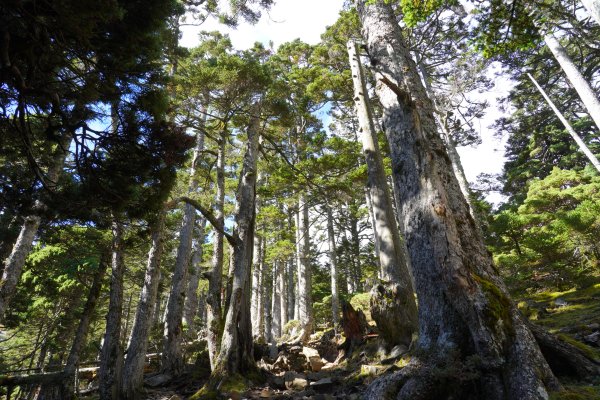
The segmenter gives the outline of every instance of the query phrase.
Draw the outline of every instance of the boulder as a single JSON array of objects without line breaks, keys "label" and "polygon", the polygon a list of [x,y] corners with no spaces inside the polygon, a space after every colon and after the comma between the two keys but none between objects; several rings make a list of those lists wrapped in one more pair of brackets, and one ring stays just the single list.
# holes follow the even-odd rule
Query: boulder
[{"label": "boulder", "polygon": [[292,371],[289,371],[284,374],[284,382],[286,389],[300,390],[304,390],[308,386],[308,382],[305,376]]},{"label": "boulder", "polygon": [[334,384],[334,383],[331,378],[323,378],[318,381],[310,383],[310,388],[311,388],[317,392],[323,392],[333,388]]}]

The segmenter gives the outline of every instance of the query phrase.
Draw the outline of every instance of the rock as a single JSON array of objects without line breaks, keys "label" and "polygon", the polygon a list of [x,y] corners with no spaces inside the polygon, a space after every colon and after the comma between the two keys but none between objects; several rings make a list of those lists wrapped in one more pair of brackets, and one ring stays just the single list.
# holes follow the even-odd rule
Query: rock
[{"label": "rock", "polygon": [[242,394],[237,391],[233,391],[229,393],[228,392],[228,396],[227,394],[229,400],[241,400],[242,398]]},{"label": "rock", "polygon": [[273,391],[269,388],[265,388],[260,392],[259,397],[262,398],[271,398],[273,395]]},{"label": "rock", "polygon": [[316,349],[309,347],[303,347],[302,349],[302,353],[304,354],[307,359],[309,359],[312,357],[320,357],[319,353]]},{"label": "rock", "polygon": [[322,368],[324,365],[324,363],[319,356],[315,356],[317,357],[310,357],[309,359],[309,363],[312,371],[315,372],[319,372]]},{"label": "rock", "polygon": [[144,380],[144,384],[148,386],[153,388],[162,386],[169,382],[172,378],[170,375],[166,374],[156,374]]},{"label": "rock", "polygon": [[300,353],[302,350],[303,349],[302,346],[293,346],[289,348],[288,352],[291,353]]},{"label": "rock", "polygon": [[335,366],[335,364],[333,363],[329,363],[328,361],[321,369],[321,371],[331,371]]},{"label": "rock", "polygon": [[276,388],[281,389],[286,389],[284,377],[282,376],[281,376],[274,375],[270,377],[269,380],[270,385]]},{"label": "rock", "polygon": [[361,365],[361,375],[371,376],[375,376],[379,375],[387,370],[387,366],[369,365],[363,364],[365,365]]},{"label": "rock", "polygon": [[588,325],[587,328],[593,331],[600,330],[600,324],[596,323],[592,323]]},{"label": "rock", "polygon": [[[393,346],[401,344],[408,346],[412,339],[413,330],[410,328],[411,324],[405,320],[407,314],[405,301],[402,297],[402,290],[400,285],[390,284],[384,285],[380,284],[373,287],[371,291],[370,306],[371,315],[376,324],[381,338],[383,338],[388,345]],[[413,325],[417,326],[416,316]]]},{"label": "rock", "polygon": [[308,386],[308,382],[305,376],[292,371],[289,371],[284,374],[284,384],[287,389],[302,390]]},{"label": "rock", "polygon": [[317,372],[311,372],[306,375],[308,380],[311,381],[317,381],[321,379],[325,378],[329,375],[324,371],[321,371]]},{"label": "rock", "polygon": [[409,350],[405,347],[407,346],[399,345],[395,345],[390,352],[390,354],[380,362],[383,364],[392,364]]},{"label": "rock", "polygon": [[184,400],[178,395],[174,395],[170,397],[169,400]]},{"label": "rock", "polygon": [[555,306],[560,307],[564,307],[568,305],[568,302],[561,298],[558,298],[554,300],[554,302]]},{"label": "rock", "polygon": [[331,378],[324,378],[320,380],[315,382],[311,382],[309,387],[313,389],[317,392],[321,392],[326,391],[332,388],[333,386],[333,382]]},{"label": "rock", "polygon": [[596,331],[589,335],[583,337],[583,341],[588,344],[596,347],[600,347],[600,331]]}]

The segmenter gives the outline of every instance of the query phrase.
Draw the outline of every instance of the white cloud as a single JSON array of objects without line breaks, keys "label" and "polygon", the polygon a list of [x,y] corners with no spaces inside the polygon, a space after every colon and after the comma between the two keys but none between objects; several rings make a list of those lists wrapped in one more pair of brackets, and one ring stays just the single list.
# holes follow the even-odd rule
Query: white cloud
[{"label": "white cloud", "polygon": [[325,30],[326,26],[331,25],[337,20],[339,12],[342,8],[343,0],[278,0],[269,12],[263,12],[263,17],[255,26],[243,22],[235,29],[228,28],[214,20],[210,20],[198,27],[186,26],[182,27],[182,35],[181,46],[192,47],[198,44],[198,33],[203,30],[209,31],[218,30],[229,34],[235,47],[239,49],[245,49],[250,47],[257,41],[267,44],[272,41],[276,47],[283,43],[299,38],[307,43],[316,44],[320,40],[320,36]]}]

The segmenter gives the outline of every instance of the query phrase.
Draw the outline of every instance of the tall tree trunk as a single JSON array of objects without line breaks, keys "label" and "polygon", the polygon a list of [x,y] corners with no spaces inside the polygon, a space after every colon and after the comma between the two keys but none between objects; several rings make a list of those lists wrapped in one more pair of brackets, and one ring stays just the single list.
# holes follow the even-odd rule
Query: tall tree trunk
[{"label": "tall tree trunk", "polygon": [[369,188],[365,186],[365,199],[369,214],[370,221],[373,232],[373,237],[375,256],[375,261],[378,268],[378,278],[383,281],[383,271],[381,266],[380,257],[381,257],[380,250],[380,240],[379,235],[377,231],[375,220],[375,215],[373,205]]},{"label": "tall tree trunk", "polygon": [[157,298],[160,275],[160,264],[163,246],[162,244],[165,220],[165,211],[162,210],[153,226],[151,235],[152,243],[148,255],[144,281],[127,349],[127,355],[124,363],[123,374],[123,385],[122,394],[124,399],[130,400],[140,398],[143,382],[143,372],[152,320],[152,316]]},{"label": "tall tree trunk", "polygon": [[273,292],[273,277],[271,269],[266,265],[268,264],[263,264],[263,273],[264,278],[263,282],[264,290],[263,294],[264,314],[264,337],[266,342],[270,344],[273,340],[272,329],[273,316],[272,309],[272,304],[271,300]]},{"label": "tall tree trunk", "polygon": [[261,302],[263,278],[263,272],[261,268],[261,252],[262,238],[256,233],[254,240],[253,260],[252,287],[251,310],[251,315],[253,336],[257,338],[261,338],[261,332],[260,325],[263,312]]},{"label": "tall tree trunk", "polygon": [[279,282],[280,304],[280,311],[281,319],[280,323],[281,327],[281,334],[283,334],[284,325],[288,322],[287,311],[287,261],[280,261],[281,274],[281,278]]},{"label": "tall tree trunk", "polygon": [[[221,298],[223,267],[224,238],[222,233],[215,231],[213,237],[213,253],[212,266],[207,297],[207,342],[211,369],[214,370],[220,346],[222,327],[222,315]],[[224,222],[225,173],[225,156],[226,138],[224,132],[219,139],[219,145],[216,168],[217,176],[217,192],[215,202],[215,217],[218,223],[222,226]]]},{"label": "tall tree trunk", "polygon": [[581,0],[581,4],[582,3],[589,14],[596,22],[596,23],[600,25],[600,0]]},{"label": "tall tree trunk", "polygon": [[295,245],[296,277],[295,288],[296,296],[294,310],[294,318],[292,319],[299,321],[300,319],[300,307],[301,301],[299,297],[301,292],[300,285],[300,276],[299,272],[301,268],[301,257],[302,237],[302,233],[300,229],[300,221],[301,213],[299,209],[297,209],[294,216],[295,222],[295,231],[296,247]]},{"label": "tall tree trunk", "polygon": [[272,337],[276,338],[280,337],[282,332],[281,315],[281,298],[283,294],[280,289],[280,285],[283,280],[282,271],[283,263],[280,261],[275,261],[273,265],[272,300]]},{"label": "tall tree trunk", "polygon": [[197,225],[197,236],[194,245],[192,256],[190,274],[188,281],[184,306],[183,322],[186,326],[187,334],[188,337],[193,338],[196,336],[195,318],[197,314],[198,306],[198,290],[203,252],[203,246],[205,237],[204,233],[205,227],[205,219],[202,217]]},{"label": "tall tree trunk", "polygon": [[349,207],[350,225],[350,230],[352,241],[351,243],[353,252],[354,254],[352,268],[352,278],[354,281],[354,286],[357,292],[362,292],[362,285],[361,281],[362,275],[362,267],[360,257],[360,240],[358,232],[358,219],[355,213],[354,207]]},{"label": "tall tree trunk", "polygon": [[[45,206],[39,199],[34,202],[34,213],[25,217],[16,241],[13,245],[11,253],[5,261],[4,266],[0,280],[0,322],[3,321],[5,313],[15,293],[27,257],[31,250],[35,236],[41,222],[41,217],[35,213],[43,209]],[[65,134],[60,139],[54,152],[49,164],[46,178],[48,187],[54,187],[59,179],[68,151],[69,144],[71,139],[69,135]]]},{"label": "tall tree trunk", "polygon": [[337,333],[339,323],[339,294],[337,282],[338,278],[335,235],[332,212],[328,204],[326,207],[327,219],[327,228],[329,247],[329,251],[331,284],[333,326]]},{"label": "tall tree trunk", "polygon": [[[527,75],[534,84],[538,90],[542,95],[550,107],[565,127],[568,132],[577,144],[579,148],[586,156],[595,168],[600,172],[600,162],[596,157],[590,150],[585,143],[575,131],[567,120],[558,109],[546,93],[538,83],[529,72]],[[520,249],[518,249],[519,255],[520,253]],[[518,242],[517,245],[518,248]]]},{"label": "tall tree trunk", "polygon": [[571,84],[575,89],[579,95],[588,112],[598,128],[600,129],[600,102],[591,86],[586,80],[569,56],[566,50],[552,33],[546,33],[543,37],[546,44],[562,68]]},{"label": "tall tree trunk", "polygon": [[232,247],[233,251],[233,276],[231,297],[227,311],[218,359],[211,378],[213,383],[217,383],[225,377],[254,367],[251,326],[248,322],[250,311],[250,270],[252,258],[256,215],[255,210],[259,134],[260,124],[260,102],[253,106],[250,124],[247,133],[247,144],[237,194],[237,203]]},{"label": "tall tree trunk", "polygon": [[309,210],[308,205],[305,200],[305,195],[301,194],[298,201],[298,224],[297,226],[299,234],[298,253],[298,269],[297,273],[298,281],[298,315],[302,330],[299,339],[303,344],[308,341],[313,329],[312,294],[312,280],[310,263],[309,216]]},{"label": "tall tree trunk", "polygon": [[111,276],[110,284],[109,307],[106,319],[106,328],[100,358],[99,375],[99,392],[101,400],[116,400],[122,397],[120,393],[123,361],[123,351],[120,340],[122,312],[123,306],[123,276],[124,272],[123,251],[123,227],[121,222],[115,220],[112,225],[113,234]]},{"label": "tall tree trunk", "polygon": [[294,313],[296,300],[296,296],[294,274],[294,261],[292,257],[288,262],[287,280],[287,321],[294,320]]},{"label": "tall tree trunk", "polygon": [[[183,341],[183,327],[182,323],[184,312],[185,297],[188,284],[188,274],[192,251],[192,241],[196,218],[196,210],[192,205],[184,203],[184,214],[181,228],[179,232],[179,242],[169,298],[167,305],[163,339],[163,348],[161,358],[161,371],[174,376],[183,372],[184,364],[182,347]],[[198,184],[196,172],[204,146],[204,134],[200,129],[196,135],[196,144],[189,173],[190,177],[188,188],[188,193],[193,193],[197,190]]]},{"label": "tall tree trunk", "polygon": [[[511,300],[504,284],[498,276],[475,223],[469,216],[469,208],[462,194],[435,124],[432,104],[426,94],[390,6],[381,0],[366,5],[366,0],[359,0],[357,7],[372,64],[377,72],[376,90],[383,107],[383,125],[390,144],[394,181],[399,193],[399,208],[412,267],[419,304],[419,356],[413,358],[410,367],[403,369],[398,399],[423,399],[427,398],[548,399],[547,389],[555,389],[559,386],[523,318]],[[478,358],[479,375],[470,382],[452,386],[433,370],[430,365],[462,365],[474,357]],[[372,398],[381,397],[381,385],[373,384],[367,396]]]}]

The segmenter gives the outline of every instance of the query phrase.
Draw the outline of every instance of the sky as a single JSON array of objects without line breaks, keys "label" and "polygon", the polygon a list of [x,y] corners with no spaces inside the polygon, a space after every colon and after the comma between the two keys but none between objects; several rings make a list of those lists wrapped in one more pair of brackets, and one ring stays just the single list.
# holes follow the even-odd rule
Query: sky
[{"label": "sky", "polygon": [[[299,38],[305,42],[312,44],[318,43],[325,28],[335,22],[345,0],[277,0],[270,12],[264,12],[260,21],[255,26],[243,22],[235,29],[228,28],[213,20],[206,21],[202,26],[182,26],[182,33],[181,46],[192,47],[198,44],[198,33],[202,30],[210,31],[217,30],[230,35],[234,47],[240,49],[246,49],[252,46],[257,41],[267,45],[272,41],[275,49],[281,44]],[[512,85],[506,79],[498,79],[495,86],[489,91],[481,95],[486,98],[490,105],[485,115],[477,123],[482,140],[481,145],[474,147],[459,147],[458,149],[468,181],[474,183],[480,173],[496,174],[501,172],[504,162],[504,154],[505,138],[501,139],[494,137],[494,132],[490,127],[501,114],[496,99],[507,95]],[[496,205],[503,199],[497,194],[490,194],[487,199]]]}]

